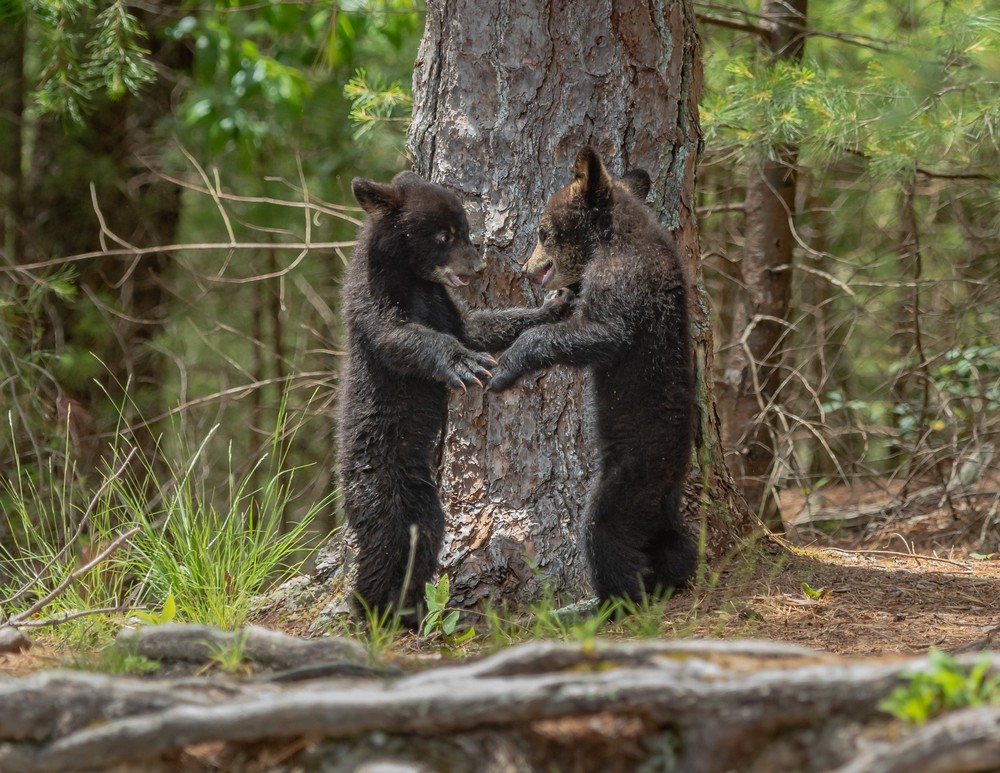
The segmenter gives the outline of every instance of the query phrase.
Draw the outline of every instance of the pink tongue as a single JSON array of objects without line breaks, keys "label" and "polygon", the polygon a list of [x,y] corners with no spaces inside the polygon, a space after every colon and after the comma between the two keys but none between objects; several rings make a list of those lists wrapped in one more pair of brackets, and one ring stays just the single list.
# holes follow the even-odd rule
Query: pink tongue
[{"label": "pink tongue", "polygon": [[455,274],[452,274],[450,278],[452,282],[455,286],[466,286],[469,284],[469,280]]},{"label": "pink tongue", "polygon": [[542,285],[550,278],[554,270],[554,266],[549,264],[546,268],[535,273],[532,280],[535,284]]}]

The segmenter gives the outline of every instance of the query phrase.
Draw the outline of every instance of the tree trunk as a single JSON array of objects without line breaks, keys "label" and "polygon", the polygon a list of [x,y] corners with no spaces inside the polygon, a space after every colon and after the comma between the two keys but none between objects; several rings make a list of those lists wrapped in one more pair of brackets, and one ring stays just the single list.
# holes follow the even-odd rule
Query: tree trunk
[{"label": "tree trunk", "polygon": [[[114,238],[137,247],[172,243],[179,219],[180,189],[157,176],[158,150],[157,126],[170,112],[176,72],[190,66],[190,52],[154,31],[165,22],[153,3],[137,15],[150,34],[145,42],[158,69],[157,80],[140,94],[115,101],[103,100],[88,117],[84,129],[68,128],[56,118],[46,117],[37,122],[24,208],[25,251],[21,262],[31,263],[122,246]],[[97,257],[74,265],[76,296],[68,301],[53,296],[46,311],[46,334],[42,345],[54,352],[61,367],[56,373],[57,394],[53,396],[63,428],[66,422],[79,446],[75,455],[82,471],[96,464],[104,448],[99,436],[114,437],[123,417],[125,430],[147,416],[161,413],[162,362],[149,345],[166,321],[168,296],[164,279],[171,263],[168,254],[151,254],[141,257]],[[152,452],[156,441],[148,431],[138,431],[131,441]],[[102,234],[95,204],[103,217],[113,237]],[[123,398],[127,386],[132,399]]]},{"label": "tree trunk", "polygon": [[[891,446],[891,465],[905,480],[901,495],[906,496],[913,481],[929,474],[933,465],[933,455],[924,444],[929,417],[931,380],[928,369],[921,323],[922,318],[920,288],[923,267],[919,226],[915,205],[917,178],[912,174],[900,191],[898,220],[899,224],[898,248],[899,256],[899,272],[904,281],[912,281],[912,287],[900,289],[896,305],[894,330],[889,339],[900,363],[906,363],[894,376],[890,390],[894,410],[892,414],[900,438]],[[900,420],[906,413],[912,421],[904,434],[904,427],[900,426]],[[917,416],[913,416],[914,409],[919,406]]]},{"label": "tree trunk", "polygon": [[22,118],[24,110],[24,44],[25,24],[23,18],[8,18],[0,35],[0,95],[0,161],[0,251],[6,253],[8,261],[17,262],[21,249],[19,228],[21,216],[22,186],[22,151],[23,147]]},{"label": "tree trunk", "polygon": [[[782,355],[786,336],[793,262],[797,148],[782,145],[750,172],[745,202],[745,246],[741,268],[743,287],[735,314],[725,369],[719,385],[723,441],[728,453],[727,462],[751,509],[758,513],[769,526],[780,527],[780,514],[770,483],[775,451],[769,419],[781,380]],[[760,25],[766,31],[765,50],[771,60],[801,61],[808,0],[763,0]]]},{"label": "tree trunk", "polygon": [[[646,168],[654,178],[652,205],[674,232],[694,278],[691,293],[702,402],[699,459],[688,485],[685,509],[694,532],[704,528],[709,560],[732,548],[747,521],[739,509],[720,455],[712,393],[703,376],[710,364],[711,344],[706,301],[701,293],[693,188],[700,129],[696,109],[701,87],[700,49],[690,0],[671,0],[655,6],[635,0],[591,3],[549,0],[488,4],[468,0],[438,1],[428,3],[426,28],[414,75],[414,109],[409,146],[418,173],[460,192],[470,209],[473,231],[480,231],[487,269],[470,305],[490,308],[539,303],[519,269],[533,245],[538,216],[547,198],[572,177],[572,162],[581,146],[594,144],[616,176],[633,167]],[[537,597],[545,586],[568,601],[586,594],[586,566],[578,545],[579,519],[595,462],[583,416],[582,374],[558,367],[503,395],[473,391],[453,398],[440,487],[449,518],[442,566],[453,575],[453,602],[468,605],[484,599],[524,602]]]}]

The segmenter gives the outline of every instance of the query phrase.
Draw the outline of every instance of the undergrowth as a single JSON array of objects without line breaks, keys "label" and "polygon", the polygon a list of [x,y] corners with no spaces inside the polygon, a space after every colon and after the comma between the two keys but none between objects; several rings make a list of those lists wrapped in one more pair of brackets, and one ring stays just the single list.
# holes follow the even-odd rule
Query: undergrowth
[{"label": "undergrowth", "polygon": [[989,654],[982,656],[970,667],[964,666],[947,653],[933,648],[928,654],[929,668],[925,671],[905,674],[906,683],[898,686],[879,704],[879,708],[910,724],[922,724],[945,712],[962,708],[1000,705],[1000,675],[992,670],[993,661]]},{"label": "undergrowth", "polygon": [[[317,517],[332,504],[328,497],[304,507],[293,500],[295,469],[287,453],[298,427],[281,411],[267,451],[249,460],[230,443],[223,459],[212,458],[218,426],[207,431],[186,451],[172,436],[173,458],[142,459],[119,440],[98,474],[88,479],[75,473],[69,431],[58,456],[62,465],[17,467],[13,479],[0,479],[0,497],[7,514],[7,534],[0,534],[0,618],[29,629],[53,631],[61,646],[78,652],[77,662],[107,671],[143,673],[148,663],[123,659],[105,647],[123,625],[158,625],[174,621],[209,624],[229,631],[247,623],[261,594],[297,572],[318,540],[313,532]],[[686,636],[705,624],[704,606],[720,592],[718,572],[703,572],[685,595],[686,605],[671,604],[670,597],[568,607],[549,589],[527,611],[487,605],[480,613],[465,613],[450,606],[449,576],[425,587],[426,614],[417,634],[408,634],[396,617],[371,613],[363,623],[352,623],[337,632],[362,640],[374,660],[390,658],[404,647],[459,657],[493,651],[531,640],[557,640],[591,646],[600,639],[635,639]],[[239,668],[240,652],[218,652],[218,666],[228,671]],[[8,425],[17,451],[14,417],[8,413]],[[734,555],[739,566],[751,567],[755,562]],[[729,618],[722,617],[715,625],[725,627]],[[540,587],[549,587],[539,572]]]},{"label": "undergrowth", "polygon": [[[228,630],[245,624],[259,596],[298,571],[316,542],[312,527],[319,514],[332,505],[329,496],[309,505],[288,524],[297,469],[288,464],[287,451],[298,427],[281,411],[268,451],[248,462],[228,446],[226,483],[212,488],[202,471],[219,463],[205,457],[208,443],[219,427],[213,428],[181,462],[161,458],[155,463],[138,461],[133,450],[115,447],[94,483],[82,485],[72,465],[24,468],[18,458],[13,479],[0,479],[0,493],[6,513],[6,533],[0,541],[0,617],[27,629],[58,628],[59,641],[72,647],[101,646],[132,616],[140,623],[167,622],[153,610],[170,608],[170,620],[209,624]],[[61,458],[71,459],[69,432]],[[16,438],[13,415],[7,414],[11,436]]]}]

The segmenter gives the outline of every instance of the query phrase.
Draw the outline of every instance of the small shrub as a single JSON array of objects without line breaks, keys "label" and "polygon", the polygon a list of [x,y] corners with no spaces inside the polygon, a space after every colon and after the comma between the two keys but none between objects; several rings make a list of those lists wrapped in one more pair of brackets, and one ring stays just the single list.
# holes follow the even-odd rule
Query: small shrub
[{"label": "small shrub", "polygon": [[425,602],[427,606],[427,611],[422,623],[421,629],[424,636],[430,636],[438,634],[449,636],[454,633],[458,622],[460,613],[457,609],[448,613],[447,606],[450,595],[450,583],[448,575],[443,575],[437,585],[426,583],[425,588]]},{"label": "small shrub", "polygon": [[879,705],[880,709],[910,724],[922,724],[945,712],[961,708],[1000,704],[1000,675],[990,672],[992,661],[988,655],[984,655],[972,667],[967,669],[946,653],[933,649],[929,654],[930,667],[929,671],[906,674],[907,684],[898,686]]}]

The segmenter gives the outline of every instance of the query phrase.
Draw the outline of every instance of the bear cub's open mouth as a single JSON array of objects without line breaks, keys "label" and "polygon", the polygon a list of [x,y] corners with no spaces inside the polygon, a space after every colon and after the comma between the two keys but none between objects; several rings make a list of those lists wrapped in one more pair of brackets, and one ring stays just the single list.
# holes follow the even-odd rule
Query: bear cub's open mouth
[{"label": "bear cub's open mouth", "polygon": [[541,268],[534,272],[530,279],[537,285],[543,286],[551,279],[554,273],[554,262],[549,259]]}]

